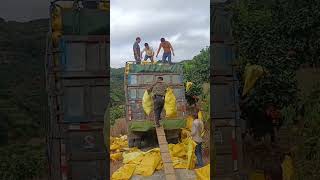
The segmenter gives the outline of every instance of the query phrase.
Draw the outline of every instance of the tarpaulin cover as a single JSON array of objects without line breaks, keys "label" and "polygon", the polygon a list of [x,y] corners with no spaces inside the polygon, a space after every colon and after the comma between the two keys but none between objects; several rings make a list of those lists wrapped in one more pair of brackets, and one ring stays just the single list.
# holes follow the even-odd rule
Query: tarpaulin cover
[{"label": "tarpaulin cover", "polygon": [[183,65],[181,64],[170,64],[172,65],[166,64],[147,64],[143,65],[137,64],[130,64],[129,69],[129,73],[135,73],[152,72],[159,72],[166,73],[164,72],[171,73],[183,73]]},{"label": "tarpaulin cover", "polygon": [[[150,130],[155,128],[154,122],[152,121],[134,121],[136,122],[132,122],[129,126],[130,131],[142,132],[146,132]],[[185,127],[186,125],[186,121],[183,119],[177,119],[175,120],[172,119],[168,120],[164,120],[159,123],[162,125],[163,125],[164,129],[169,130],[180,129]]]}]

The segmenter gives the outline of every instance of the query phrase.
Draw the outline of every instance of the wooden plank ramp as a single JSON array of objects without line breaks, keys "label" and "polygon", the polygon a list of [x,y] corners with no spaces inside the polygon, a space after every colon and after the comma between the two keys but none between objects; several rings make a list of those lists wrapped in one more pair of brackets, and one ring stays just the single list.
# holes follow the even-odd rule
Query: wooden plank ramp
[{"label": "wooden plank ramp", "polygon": [[164,126],[161,126],[156,128],[157,137],[160,149],[161,156],[162,158],[163,164],[166,180],[177,180],[174,168],[172,162],[169,150],[168,145],[163,127]]}]

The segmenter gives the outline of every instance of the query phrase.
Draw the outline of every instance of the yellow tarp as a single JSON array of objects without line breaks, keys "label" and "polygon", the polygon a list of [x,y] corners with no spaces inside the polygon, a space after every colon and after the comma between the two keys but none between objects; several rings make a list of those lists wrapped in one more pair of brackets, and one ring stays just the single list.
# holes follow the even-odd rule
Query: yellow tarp
[{"label": "yellow tarp", "polygon": [[113,173],[111,179],[114,180],[127,180],[131,179],[132,176],[136,168],[136,165],[134,164],[125,164],[124,166],[120,167],[117,171]]},{"label": "yellow tarp", "polygon": [[195,169],[195,171],[197,178],[196,180],[210,180],[210,164],[207,165],[201,168],[197,169]]},{"label": "yellow tarp", "polygon": [[256,65],[248,65],[245,67],[244,78],[245,81],[244,86],[242,96],[246,95],[254,86],[257,80],[265,74],[266,72],[262,66]]},{"label": "yellow tarp", "polygon": [[173,118],[177,117],[177,111],[176,102],[176,98],[174,94],[173,89],[169,88],[168,87],[165,97],[165,101],[164,108],[166,112],[166,117],[169,118]]},{"label": "yellow tarp", "polygon": [[142,101],[143,108],[146,114],[149,115],[150,115],[150,114],[152,111],[153,107],[153,103],[151,93],[148,93],[147,89],[144,93]]},{"label": "yellow tarp", "polygon": [[285,156],[285,158],[281,165],[282,169],[283,180],[294,180],[294,170],[293,163],[292,159],[288,156]]}]

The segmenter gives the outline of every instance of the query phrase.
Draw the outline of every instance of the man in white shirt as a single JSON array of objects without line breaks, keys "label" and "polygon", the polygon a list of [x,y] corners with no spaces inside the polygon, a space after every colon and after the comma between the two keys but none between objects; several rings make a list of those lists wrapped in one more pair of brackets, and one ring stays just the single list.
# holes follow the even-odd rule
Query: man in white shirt
[{"label": "man in white shirt", "polygon": [[198,119],[198,113],[195,113],[194,116],[194,120],[193,122],[191,134],[192,138],[197,144],[195,149],[195,153],[197,158],[197,165],[198,167],[202,167],[203,166],[202,153],[202,146],[203,138],[201,137],[201,133],[204,127],[202,120]]},{"label": "man in white shirt", "polygon": [[145,45],[145,47],[141,53],[141,57],[140,55],[141,58],[144,51],[145,53],[145,54],[144,60],[147,61],[145,60],[150,59],[152,63],[153,62],[154,62],[153,58],[154,56],[154,52],[152,48],[148,45],[148,43],[143,44]]}]

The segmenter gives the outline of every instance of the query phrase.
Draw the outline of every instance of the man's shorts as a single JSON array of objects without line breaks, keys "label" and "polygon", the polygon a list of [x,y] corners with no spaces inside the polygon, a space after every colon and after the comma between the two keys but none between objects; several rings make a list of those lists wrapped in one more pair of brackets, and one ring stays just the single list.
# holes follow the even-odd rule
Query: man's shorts
[{"label": "man's shorts", "polygon": [[[163,53],[162,60],[165,64],[167,62],[171,63],[171,52],[167,53]],[[168,60],[169,61],[166,60],[167,58]]]},{"label": "man's shorts", "polygon": [[153,60],[153,58],[154,57],[145,55],[144,60],[146,61],[148,59]]}]

